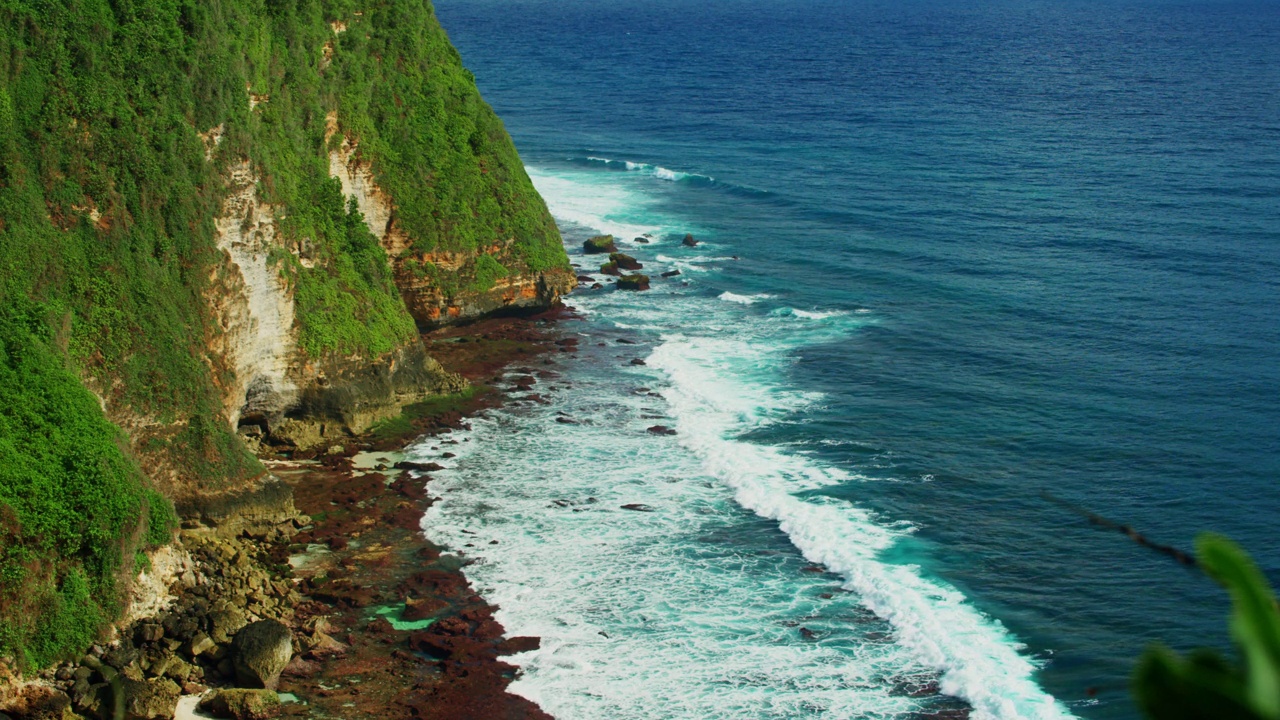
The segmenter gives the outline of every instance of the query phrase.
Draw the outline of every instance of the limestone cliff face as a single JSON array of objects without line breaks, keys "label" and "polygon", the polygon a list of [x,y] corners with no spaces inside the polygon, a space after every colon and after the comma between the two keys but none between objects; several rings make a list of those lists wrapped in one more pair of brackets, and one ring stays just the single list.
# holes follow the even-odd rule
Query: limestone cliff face
[{"label": "limestone cliff face", "polygon": [[277,230],[281,209],[256,198],[259,179],[247,160],[232,165],[222,214],[217,220],[217,245],[224,255],[223,265],[216,267],[207,300],[218,330],[209,347],[212,358],[228,370],[221,385],[224,412],[232,425],[241,427],[249,439],[270,438],[305,450],[365,431],[376,422],[398,414],[402,407],[432,394],[459,391],[466,382],[442,369],[427,353],[418,337],[376,357],[331,355],[312,359],[299,347],[294,291],[281,271],[280,253],[290,252],[303,267],[312,267],[317,260],[309,256],[305,243],[288,243]]},{"label": "limestone cliff face", "polygon": [[[347,133],[341,135],[338,114],[334,112],[327,117],[326,126],[330,174],[341,182],[344,195],[354,197],[371,233],[379,239],[392,264],[396,283],[409,310],[420,327],[426,329],[473,320],[490,314],[534,311],[550,307],[577,285],[574,276],[567,264],[536,272],[525,269],[517,238],[502,238],[472,250],[425,249],[401,227],[396,214],[395,199],[379,185],[370,162],[360,154],[359,139]],[[501,267],[504,272],[486,274],[486,268]]]}]

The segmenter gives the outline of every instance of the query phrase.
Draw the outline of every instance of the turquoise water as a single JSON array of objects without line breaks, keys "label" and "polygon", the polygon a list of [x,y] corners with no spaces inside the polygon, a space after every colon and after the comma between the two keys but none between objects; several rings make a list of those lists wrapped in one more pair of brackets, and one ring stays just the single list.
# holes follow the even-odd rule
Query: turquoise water
[{"label": "turquoise water", "polygon": [[[970,705],[975,717],[1136,718],[1125,688],[1133,659],[1156,637],[1181,647],[1225,643],[1225,599],[1209,581],[1041,497],[1046,491],[1186,549],[1203,528],[1231,533],[1279,580],[1280,308],[1280,12],[1275,3],[1064,2],[892,3],[632,2],[444,0],[436,9],[488,99],[503,117],[572,248],[594,232],[613,232],[655,279],[649,293],[582,290],[569,299],[588,319],[565,328],[582,336],[582,351],[538,384],[553,404],[516,406],[481,420],[441,484],[428,531],[477,561],[467,571],[513,633],[543,636],[515,687],[560,718],[905,717]],[[676,428],[675,437],[646,433],[654,423]],[[704,240],[696,249],[679,246],[685,231]]]}]

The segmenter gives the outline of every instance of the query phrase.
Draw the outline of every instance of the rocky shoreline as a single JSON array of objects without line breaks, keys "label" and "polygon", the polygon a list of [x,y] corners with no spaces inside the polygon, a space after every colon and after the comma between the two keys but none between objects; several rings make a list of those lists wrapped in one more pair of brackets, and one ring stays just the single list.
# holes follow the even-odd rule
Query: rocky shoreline
[{"label": "rocky shoreline", "polygon": [[[266,718],[271,717],[550,720],[533,702],[505,692],[518,671],[502,657],[538,647],[538,638],[508,637],[493,617],[494,608],[473,592],[461,570],[464,560],[427,541],[421,530],[434,463],[407,462],[400,451],[410,443],[423,441],[444,460],[469,414],[505,401],[497,384],[505,370],[521,374],[510,390],[528,398],[535,374],[550,375],[554,352],[574,352],[574,342],[556,342],[555,325],[573,316],[561,309],[530,317],[496,318],[423,335],[429,354],[472,383],[472,391],[424,404],[398,420],[321,451],[265,454],[271,474],[256,490],[183,508],[185,521],[176,542],[155,554],[136,586],[130,612],[113,641],[94,646],[80,661],[51,668],[23,686],[11,686],[0,712],[3,718]],[[539,369],[512,366],[538,363]]]}]

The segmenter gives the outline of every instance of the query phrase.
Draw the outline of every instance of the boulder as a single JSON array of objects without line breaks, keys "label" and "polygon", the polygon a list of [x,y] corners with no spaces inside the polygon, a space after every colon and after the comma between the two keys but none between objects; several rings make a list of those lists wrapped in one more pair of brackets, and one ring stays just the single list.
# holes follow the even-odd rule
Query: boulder
[{"label": "boulder", "polygon": [[660,425],[656,425],[648,428],[647,431],[652,434],[659,435],[676,435],[677,431],[666,426]]},{"label": "boulder", "polygon": [[180,687],[172,680],[165,678],[152,678],[141,681],[122,678],[120,688],[124,695],[124,719],[129,720],[151,720],[157,718],[173,718],[181,691]]},{"label": "boulder", "polygon": [[617,289],[624,290],[641,291],[650,289],[649,276],[637,273],[620,276],[617,282]]},{"label": "boulder", "polygon": [[688,247],[693,247],[697,246],[699,241],[691,234],[686,234],[682,241],[682,245]]},{"label": "boulder", "polygon": [[444,466],[434,462],[430,462],[424,463],[408,461],[399,461],[392,466],[396,469],[406,470],[415,470],[423,472],[432,472],[444,470]]},{"label": "boulder", "polygon": [[602,274],[614,276],[619,276],[622,274],[620,270],[619,265],[615,262],[610,262],[602,265],[600,271]]},{"label": "boulder", "polygon": [[681,271],[678,269],[674,269],[661,273],[661,277],[666,278],[674,277],[681,275]]},{"label": "boulder", "polygon": [[261,689],[220,689],[200,702],[200,709],[220,718],[230,718],[234,720],[264,720],[273,716],[280,703],[277,693],[271,690]]},{"label": "boulder", "polygon": [[211,613],[209,617],[210,623],[209,635],[214,642],[221,644],[229,642],[236,633],[246,625],[248,621],[243,611],[236,607],[229,604],[224,607]]},{"label": "boulder", "polygon": [[637,237],[632,241],[639,244],[647,244],[651,242],[649,238],[643,237]]},{"label": "boulder", "polygon": [[584,242],[583,248],[585,254],[601,254],[617,252],[618,248],[616,246],[614,237],[611,235],[599,235],[591,238]]},{"label": "boulder", "polygon": [[633,257],[622,253],[610,253],[610,261],[618,266],[618,268],[625,270],[640,270],[644,266]]},{"label": "boulder", "polygon": [[274,690],[279,680],[280,673],[292,658],[293,650],[293,638],[289,628],[275,620],[261,620],[245,626],[235,636],[231,644],[231,658],[238,683],[248,687]]}]

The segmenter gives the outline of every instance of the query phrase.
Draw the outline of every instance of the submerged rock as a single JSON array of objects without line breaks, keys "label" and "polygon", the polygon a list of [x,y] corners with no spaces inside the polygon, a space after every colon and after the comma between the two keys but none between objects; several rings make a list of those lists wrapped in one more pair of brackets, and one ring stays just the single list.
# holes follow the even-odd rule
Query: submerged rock
[{"label": "submerged rock", "polygon": [[698,245],[699,241],[691,234],[686,234],[682,241],[682,245],[688,247],[694,247]]},{"label": "submerged rock", "polygon": [[584,254],[601,254],[617,252],[618,250],[613,235],[601,235],[590,238],[583,243]]},{"label": "submerged rock", "polygon": [[681,275],[681,271],[678,269],[674,269],[661,273],[661,277],[666,278],[675,277]]},{"label": "submerged rock", "polygon": [[668,436],[677,434],[677,431],[666,426],[660,425],[656,425],[648,428],[647,431],[652,434]]},{"label": "submerged rock", "polygon": [[246,626],[237,632],[231,644],[231,658],[238,683],[249,687],[274,689],[278,682],[280,674],[293,656],[292,632],[277,620],[260,620]]},{"label": "submerged rock", "polygon": [[655,509],[647,505],[639,503],[623,504],[620,509],[622,509],[639,512],[654,512]]}]

